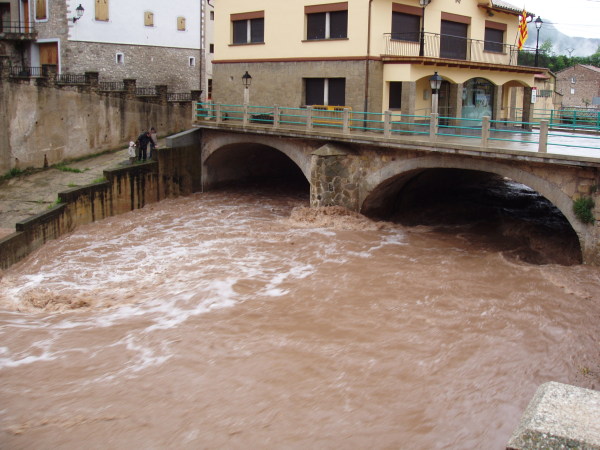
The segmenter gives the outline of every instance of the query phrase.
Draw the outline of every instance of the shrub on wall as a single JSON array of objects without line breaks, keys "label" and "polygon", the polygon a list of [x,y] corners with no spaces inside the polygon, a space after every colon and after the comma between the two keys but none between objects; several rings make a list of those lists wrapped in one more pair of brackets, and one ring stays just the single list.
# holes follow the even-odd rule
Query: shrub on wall
[{"label": "shrub on wall", "polygon": [[577,218],[583,223],[589,224],[594,223],[595,219],[592,211],[595,205],[594,200],[590,197],[580,197],[574,201],[573,206],[573,210]]}]

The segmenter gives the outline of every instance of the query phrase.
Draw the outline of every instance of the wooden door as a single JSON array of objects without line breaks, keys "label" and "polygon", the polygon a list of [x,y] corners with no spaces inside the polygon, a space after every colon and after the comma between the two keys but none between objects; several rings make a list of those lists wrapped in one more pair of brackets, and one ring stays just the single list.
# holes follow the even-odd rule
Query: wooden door
[{"label": "wooden door", "polygon": [[30,32],[30,22],[31,20],[29,14],[30,14],[29,9],[29,4],[28,0],[23,0],[22,5],[23,3],[24,16],[25,30],[26,34]]},{"label": "wooden door", "polygon": [[40,65],[54,65],[58,66],[58,42],[51,42],[49,43],[40,43],[39,47]]}]

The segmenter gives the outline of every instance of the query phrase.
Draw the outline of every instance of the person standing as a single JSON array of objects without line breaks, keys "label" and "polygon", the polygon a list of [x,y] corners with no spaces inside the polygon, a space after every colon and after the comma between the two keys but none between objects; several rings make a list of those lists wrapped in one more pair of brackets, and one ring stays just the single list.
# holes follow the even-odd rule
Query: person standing
[{"label": "person standing", "polygon": [[151,127],[150,131],[150,135],[151,139],[150,146],[149,159],[152,159],[152,155],[154,150],[157,149],[158,144],[158,140],[157,133],[154,127]]},{"label": "person standing", "polygon": [[150,131],[143,131],[137,139],[139,151],[138,157],[138,161],[146,161],[147,157],[147,149],[148,145],[152,140],[150,136]]}]

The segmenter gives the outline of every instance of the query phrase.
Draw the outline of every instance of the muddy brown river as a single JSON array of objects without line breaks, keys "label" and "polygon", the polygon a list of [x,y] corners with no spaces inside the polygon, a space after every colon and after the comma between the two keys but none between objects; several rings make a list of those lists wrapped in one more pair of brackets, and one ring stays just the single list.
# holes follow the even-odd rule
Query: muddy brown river
[{"label": "muddy brown river", "polygon": [[204,193],[167,201],[83,227],[46,245],[2,274],[0,287],[0,448],[184,448],[357,448],[484,448],[503,449],[539,384],[555,380],[592,389],[600,389],[600,268],[577,264],[535,263],[521,257],[524,250],[495,245],[457,224],[447,228],[374,221],[333,208],[308,211],[306,195],[236,190]]}]

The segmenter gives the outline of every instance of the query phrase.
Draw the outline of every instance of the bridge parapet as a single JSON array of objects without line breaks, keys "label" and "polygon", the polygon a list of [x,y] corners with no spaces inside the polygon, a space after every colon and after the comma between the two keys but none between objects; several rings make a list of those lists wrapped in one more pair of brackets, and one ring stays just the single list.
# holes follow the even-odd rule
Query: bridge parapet
[{"label": "bridge parapet", "polygon": [[378,113],[354,111],[344,107],[328,108],[310,106],[302,108],[294,108],[277,106],[229,105],[214,103],[196,103],[196,124],[212,121],[222,125],[260,126],[264,128],[302,130],[307,133],[340,133],[347,135],[398,140],[406,139],[433,142],[440,141],[461,143],[482,148],[534,151],[541,153],[571,154],[600,158],[600,123],[572,124],[567,125],[550,121],[544,118],[536,122],[493,120],[489,117],[471,118],[439,116],[435,113],[427,115],[408,115],[393,111]]}]

